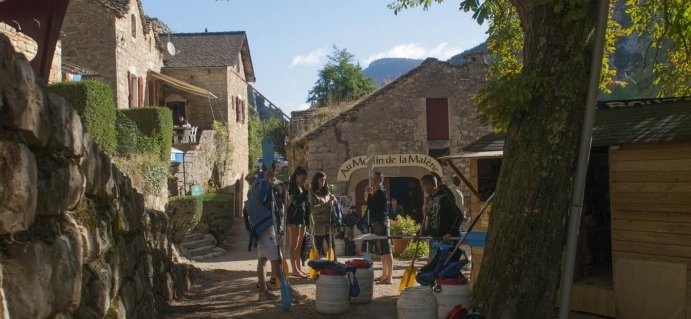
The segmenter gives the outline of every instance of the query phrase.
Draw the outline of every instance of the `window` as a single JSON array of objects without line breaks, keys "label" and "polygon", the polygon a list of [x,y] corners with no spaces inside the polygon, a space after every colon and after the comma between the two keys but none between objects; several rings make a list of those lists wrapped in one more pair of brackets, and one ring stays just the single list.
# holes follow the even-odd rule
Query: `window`
[{"label": "window", "polygon": [[[140,101],[142,98],[142,94],[139,92],[143,90],[143,79],[141,80],[135,75],[128,72],[128,78],[129,108],[137,107],[141,107]],[[141,86],[141,90],[140,89]]]},{"label": "window", "polygon": [[448,98],[428,98],[426,101],[427,133],[427,140],[449,140],[449,126],[450,128]]},{"label": "window", "polygon": [[131,20],[130,18],[131,28],[131,32],[132,38],[136,38],[136,18],[134,14],[131,14]]},{"label": "window", "polygon": [[236,122],[239,123],[243,124],[245,123],[246,115],[246,102],[238,97],[233,98],[235,102],[236,118]]},{"label": "window", "polygon": [[478,191],[483,198],[489,198],[495,191],[498,180],[500,168],[501,168],[502,159],[480,159],[477,161],[478,177]]}]

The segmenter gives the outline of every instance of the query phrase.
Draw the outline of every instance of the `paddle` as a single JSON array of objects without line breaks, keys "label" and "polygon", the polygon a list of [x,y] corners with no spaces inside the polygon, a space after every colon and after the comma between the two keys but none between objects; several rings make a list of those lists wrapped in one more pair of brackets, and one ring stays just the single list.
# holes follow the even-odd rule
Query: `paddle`
[{"label": "paddle", "polygon": [[[401,283],[399,285],[399,294],[401,294],[404,289],[410,287],[414,286],[417,271],[414,265],[417,255],[419,247],[420,242],[419,240],[414,242],[416,246],[413,258],[409,267],[407,267],[402,277]],[[423,220],[422,226],[418,232],[419,236],[426,225],[427,219],[426,215]]]},{"label": "paddle", "polygon": [[448,266],[449,262],[451,261],[451,257],[459,250],[463,242],[474,227],[475,225],[480,219],[484,213],[486,209],[491,202],[495,194],[494,192],[485,202],[476,218],[471,224],[468,229],[461,238],[461,239],[456,245],[452,253],[448,255],[447,259],[444,263],[444,267]]},{"label": "paddle", "polygon": [[[328,243],[329,249],[328,247],[326,258],[329,261],[335,261],[335,253],[333,247],[333,241],[332,232],[333,226],[332,215],[333,215],[330,210],[329,215],[329,232],[328,237],[329,235]],[[331,192],[331,196],[333,196],[333,186],[330,186]]]},{"label": "paddle", "polygon": [[[278,276],[280,281],[280,288],[282,305],[282,309],[285,311],[289,310],[292,304],[292,291],[287,281],[286,280],[282,262],[279,262]],[[273,143],[270,138],[264,137],[261,142],[264,165],[268,168],[273,164],[274,158],[274,150]],[[284,259],[281,255],[280,245],[278,239],[278,224],[276,220],[275,207],[275,193],[273,193],[273,187],[269,186],[269,191],[271,191],[272,196],[271,200],[272,212],[271,212],[275,234],[274,239],[279,258]],[[267,167],[266,163],[270,163]]]},{"label": "paddle", "polygon": [[[285,252],[287,250],[286,245],[286,241],[289,241],[289,236],[288,229],[286,223],[287,216],[286,215],[286,210],[288,194],[287,190],[285,190],[284,193],[284,203],[282,211],[283,216],[282,223],[284,231],[283,242],[283,248]],[[286,258],[282,258],[283,268],[284,270],[289,269],[288,263]],[[276,280],[276,287],[281,287],[280,281]],[[290,282],[290,278],[286,276],[286,280],[289,284]]]},{"label": "paddle", "polygon": [[[319,254],[316,248],[316,243],[314,237],[314,222],[312,216],[310,215],[312,230],[311,229],[310,234],[312,241],[312,247],[309,254],[308,259],[309,261],[321,259],[320,258]],[[309,267],[309,274],[310,278],[315,279],[318,274],[318,271],[317,271],[311,267]]]},{"label": "paddle", "polygon": [[[353,240],[361,240],[365,241],[370,240],[375,240],[396,239],[415,239],[415,236],[383,236],[372,234],[363,234],[354,238]],[[443,239],[443,237],[423,236],[417,238],[421,240],[436,239]],[[462,238],[463,237],[453,237],[450,239],[457,240],[458,240]]]},{"label": "paddle", "polygon": [[[367,149],[366,162],[368,167],[369,175],[369,186],[372,187],[371,180],[372,170],[374,166],[375,162],[375,157],[376,149],[374,145],[370,144]],[[369,241],[366,244],[366,252],[364,256],[364,259],[372,263],[372,258],[369,249]],[[371,214],[368,213],[367,217],[368,231],[370,234],[372,230],[371,227],[371,222],[370,218]]]}]

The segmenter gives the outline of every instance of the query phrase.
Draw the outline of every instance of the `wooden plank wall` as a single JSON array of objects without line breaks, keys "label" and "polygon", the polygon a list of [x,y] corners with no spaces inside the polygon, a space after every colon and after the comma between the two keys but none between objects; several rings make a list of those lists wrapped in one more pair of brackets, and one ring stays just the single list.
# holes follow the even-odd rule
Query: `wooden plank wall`
[{"label": "wooden plank wall", "polygon": [[612,246],[614,263],[619,258],[624,258],[687,263],[687,318],[691,318],[691,142],[683,143],[656,143],[623,145],[619,150],[610,150],[610,167],[612,234]]}]

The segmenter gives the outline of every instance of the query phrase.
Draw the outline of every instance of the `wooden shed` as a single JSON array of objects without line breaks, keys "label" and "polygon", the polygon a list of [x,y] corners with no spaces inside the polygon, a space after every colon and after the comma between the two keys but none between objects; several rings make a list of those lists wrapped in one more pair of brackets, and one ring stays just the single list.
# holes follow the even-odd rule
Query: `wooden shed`
[{"label": "wooden shed", "polygon": [[[577,258],[571,304],[572,310],[625,319],[650,318],[691,319],[691,98],[679,98],[668,101],[657,100],[600,102],[596,114]],[[486,198],[494,192],[501,164],[504,136],[500,134],[489,134],[463,148],[463,154],[439,159],[448,162],[461,158],[470,159],[470,183],[481,198]],[[482,262],[483,248],[473,247],[471,283],[475,282]],[[484,203],[474,194],[471,198],[471,210],[474,218]],[[476,226],[475,230],[486,230],[491,211]]]}]

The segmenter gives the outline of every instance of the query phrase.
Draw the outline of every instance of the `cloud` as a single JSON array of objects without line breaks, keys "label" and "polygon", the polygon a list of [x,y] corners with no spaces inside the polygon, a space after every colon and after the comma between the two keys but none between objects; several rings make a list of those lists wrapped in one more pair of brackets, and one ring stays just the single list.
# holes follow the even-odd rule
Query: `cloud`
[{"label": "cloud", "polygon": [[309,108],[310,106],[310,104],[308,103],[300,103],[297,108],[297,110],[305,110]]},{"label": "cloud", "polygon": [[283,110],[287,112],[288,113],[294,111],[305,110],[309,108],[311,104],[307,103],[301,103],[289,102],[285,102],[284,105]]},{"label": "cloud", "polygon": [[403,58],[420,59],[432,57],[445,60],[463,51],[465,48],[460,46],[456,47],[450,47],[448,42],[444,42],[433,48],[426,48],[417,43],[413,43],[398,45],[388,50],[371,55],[364,62],[368,64],[375,60],[383,58]]},{"label": "cloud", "polygon": [[314,65],[319,63],[326,57],[327,53],[327,48],[318,48],[304,55],[295,56],[292,61],[291,66],[304,65]]}]

